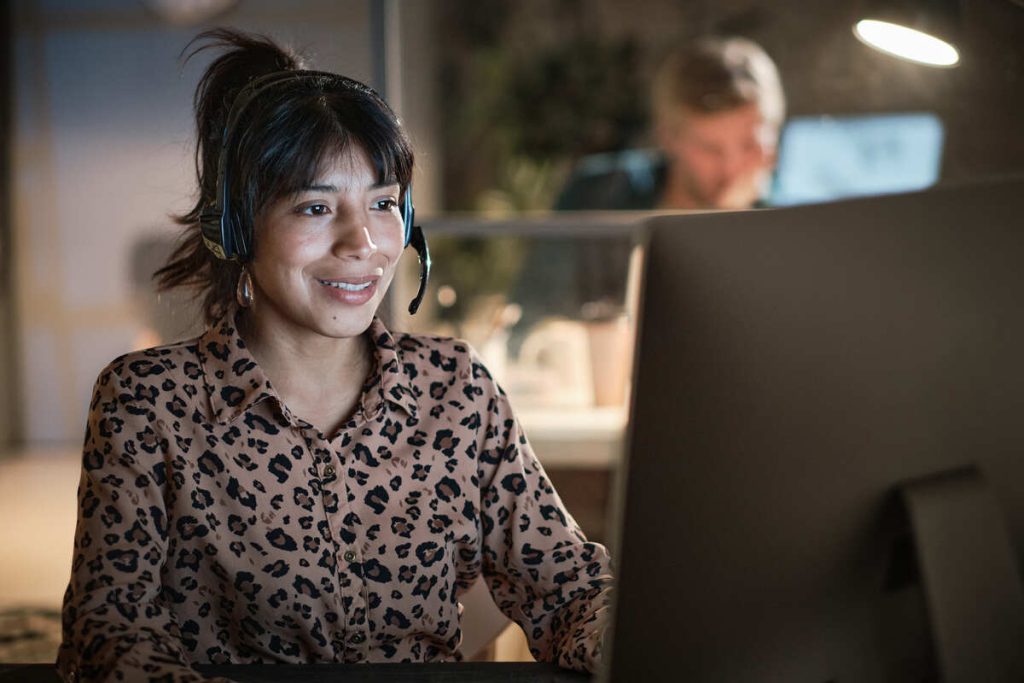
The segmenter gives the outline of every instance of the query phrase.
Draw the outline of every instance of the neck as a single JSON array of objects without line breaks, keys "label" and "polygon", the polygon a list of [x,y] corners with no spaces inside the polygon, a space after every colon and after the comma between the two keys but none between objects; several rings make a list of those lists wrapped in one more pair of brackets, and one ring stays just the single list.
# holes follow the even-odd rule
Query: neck
[{"label": "neck", "polygon": [[346,338],[330,338],[292,325],[280,324],[266,316],[254,315],[250,308],[242,312],[238,320],[239,332],[253,356],[271,382],[280,398],[295,415],[318,427],[326,434],[331,434],[350,417],[358,404],[364,383],[372,363],[370,346],[365,335]]}]

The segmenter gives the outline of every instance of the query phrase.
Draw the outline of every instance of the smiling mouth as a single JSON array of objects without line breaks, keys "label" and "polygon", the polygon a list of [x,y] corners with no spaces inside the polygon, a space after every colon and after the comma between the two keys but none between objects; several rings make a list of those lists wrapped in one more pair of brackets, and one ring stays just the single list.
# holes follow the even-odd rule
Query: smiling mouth
[{"label": "smiling mouth", "polygon": [[356,292],[364,290],[373,284],[374,280],[369,280],[359,283],[354,283],[342,281],[331,281],[318,279],[317,281],[322,285],[335,288],[340,290],[347,291]]}]

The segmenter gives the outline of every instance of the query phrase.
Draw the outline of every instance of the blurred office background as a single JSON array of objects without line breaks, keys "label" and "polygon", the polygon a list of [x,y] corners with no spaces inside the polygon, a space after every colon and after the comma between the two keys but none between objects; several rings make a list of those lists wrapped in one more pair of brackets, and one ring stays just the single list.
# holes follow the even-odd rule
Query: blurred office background
[{"label": "blurred office background", "polygon": [[[634,217],[544,216],[576,161],[586,155],[649,145],[647,92],[654,67],[669,48],[712,33],[746,36],[760,43],[778,64],[786,92],[789,115],[771,198],[782,205],[1024,173],[1024,4],[1017,0],[958,0],[954,29],[962,63],[954,68],[931,68],[872,51],[850,31],[868,1],[806,3],[795,0],[253,0],[18,0],[3,6],[0,133],[6,155],[0,192],[0,547],[0,608],[20,634],[40,632],[31,615],[57,608],[69,567],[78,448],[93,382],[102,366],[122,352],[195,333],[199,319],[187,296],[155,294],[148,278],[165,256],[178,230],[168,216],[189,206],[193,189],[191,96],[207,56],[183,64],[179,54],[199,29],[221,24],[269,34],[305,51],[318,68],[344,73],[379,86],[405,121],[417,147],[415,207],[429,229],[437,267],[424,315],[410,321],[395,313],[395,324],[462,335],[478,347],[510,392],[543,463],[588,533],[601,540],[607,533],[610,471],[614,469],[626,419],[631,311],[581,312],[578,318],[524,311],[515,293],[530,242],[556,234],[612,237],[630,233]],[[26,650],[46,651],[45,635],[20,639]],[[526,313],[539,323],[518,334],[513,328]],[[395,284],[401,301],[411,286],[411,275]]]}]

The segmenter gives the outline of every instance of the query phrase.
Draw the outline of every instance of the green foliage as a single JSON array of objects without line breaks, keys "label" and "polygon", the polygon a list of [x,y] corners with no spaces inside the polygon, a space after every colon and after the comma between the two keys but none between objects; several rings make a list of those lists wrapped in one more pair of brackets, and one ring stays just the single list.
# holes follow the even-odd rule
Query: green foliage
[{"label": "green foliage", "polygon": [[[530,45],[530,50],[509,41],[488,46],[475,45],[464,51],[458,65],[451,64],[446,77],[451,100],[447,130],[449,209],[477,209],[492,206],[496,195],[513,210],[549,209],[570,165],[582,155],[628,147],[645,130],[647,101],[640,51],[632,39],[598,39],[585,34],[578,38],[570,35],[545,46]],[[546,191],[524,191],[529,184],[548,183]]]},{"label": "green foliage", "polygon": [[525,156],[538,160],[574,158],[585,154],[621,148],[644,127],[646,108],[644,90],[638,82],[638,52],[634,41],[601,41],[584,38],[558,44],[548,51],[521,55],[512,65],[495,110],[495,125],[504,131],[510,148]]}]

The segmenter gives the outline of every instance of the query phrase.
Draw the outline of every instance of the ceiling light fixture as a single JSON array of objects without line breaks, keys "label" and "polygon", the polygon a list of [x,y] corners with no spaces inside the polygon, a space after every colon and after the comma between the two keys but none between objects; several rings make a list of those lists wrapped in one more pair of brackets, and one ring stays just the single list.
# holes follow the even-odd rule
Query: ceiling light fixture
[{"label": "ceiling light fixture", "polygon": [[959,25],[959,6],[957,0],[876,0],[868,3],[860,20],[854,24],[853,33],[863,43],[886,54],[920,64],[936,67],[954,67],[960,63],[960,55],[954,41]]}]

